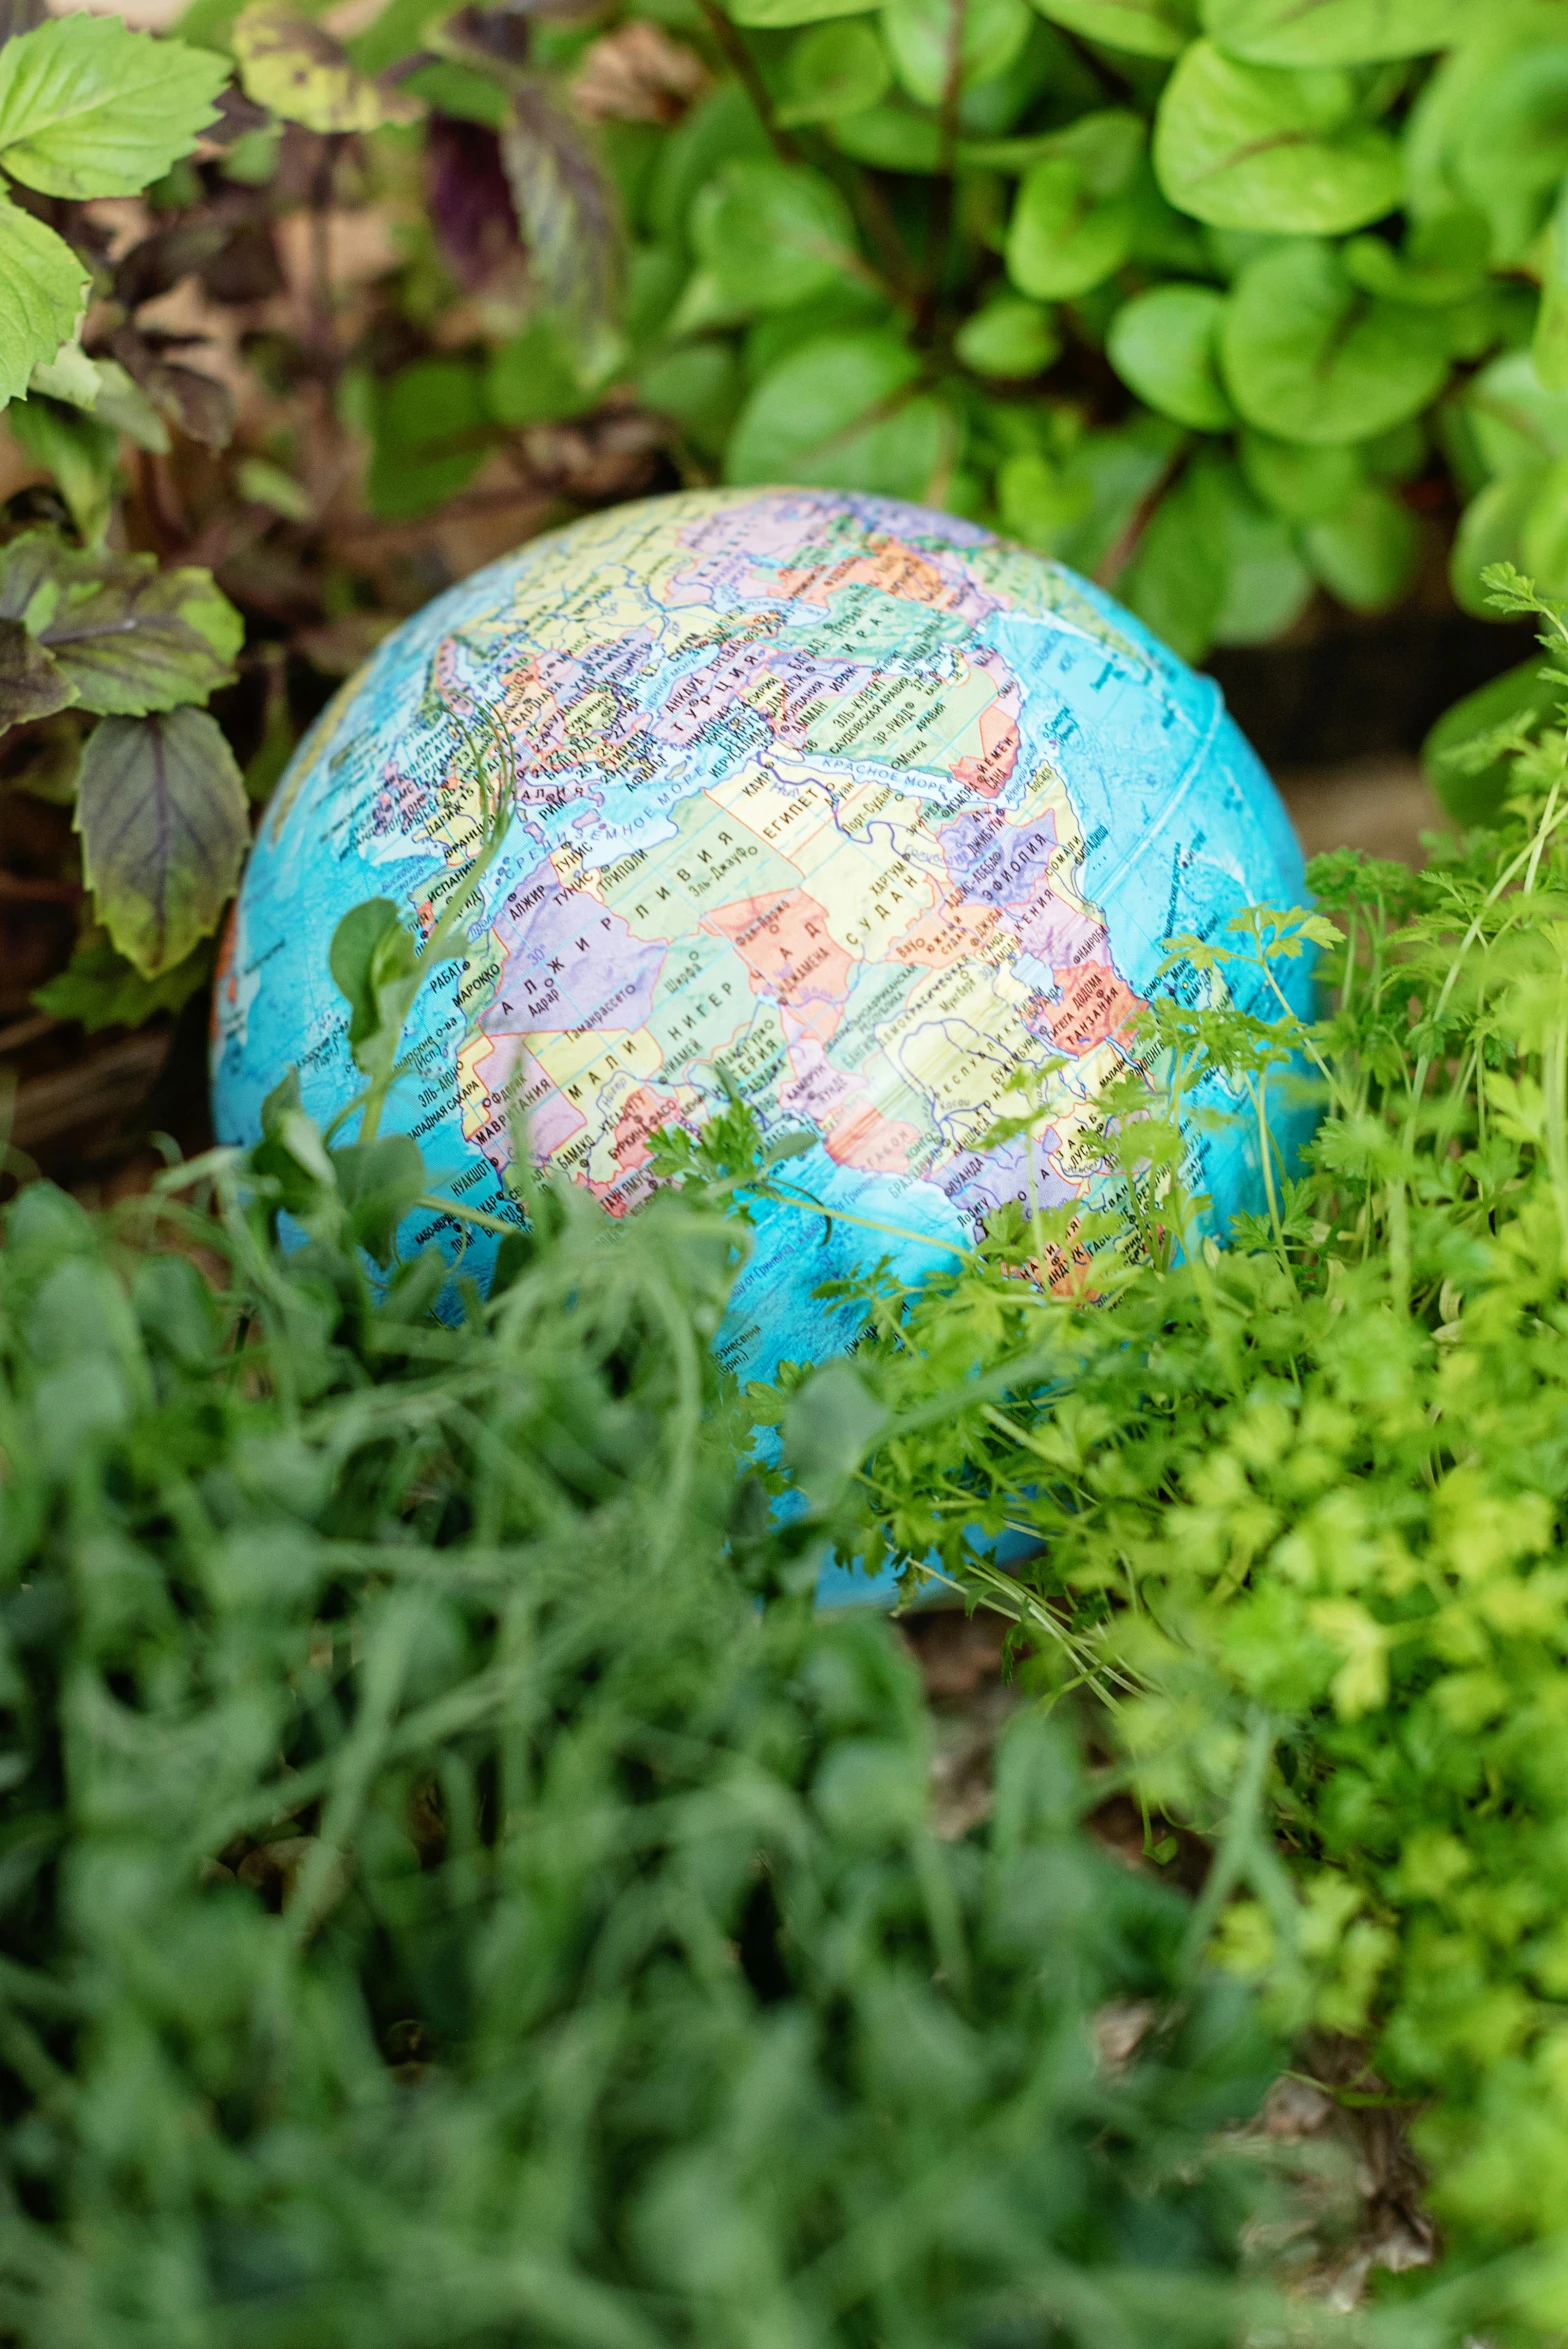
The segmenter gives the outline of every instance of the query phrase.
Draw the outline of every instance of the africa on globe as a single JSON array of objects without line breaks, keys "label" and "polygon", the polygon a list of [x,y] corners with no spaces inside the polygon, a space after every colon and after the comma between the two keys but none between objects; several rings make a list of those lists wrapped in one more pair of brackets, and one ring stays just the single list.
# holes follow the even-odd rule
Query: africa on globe
[{"label": "africa on globe", "polygon": [[[466,958],[442,964],[415,1001],[382,1130],[412,1133],[452,1214],[422,1211],[399,1234],[405,1253],[433,1243],[476,1266],[496,1245],[454,1210],[518,1217],[508,1180],[519,1135],[535,1162],[625,1213],[652,1188],[650,1138],[662,1128],[698,1128],[738,1092],[768,1137],[811,1137],[788,1171],[801,1205],[765,1200],[719,1347],[736,1369],[766,1378],[782,1360],[820,1358],[854,1337],[857,1309],[813,1292],[886,1256],[907,1280],[954,1261],[1006,1200],[1093,1210],[1121,1195],[1095,1108],[1107,1085],[1139,1067],[1130,1026],[1155,991],[1197,1001],[1213,982],[1165,955],[1171,936],[1214,937],[1243,906],[1297,901],[1301,861],[1279,800],[1210,681],[1187,669],[1107,596],[1060,566],[948,514],[832,489],[692,492],[620,507],[533,542],[441,596],[385,641],[303,742],[264,820],[224,950],[215,1014],[215,1111],[222,1140],[254,1141],[265,1096],[293,1066],[307,1111],[325,1127],[362,1089],[327,951],[341,915],[368,898],[391,898],[420,930],[472,870],[479,833],[475,743],[510,812],[465,918]],[[1256,1129],[1192,1122],[1188,1148],[1217,1222],[1261,1204]],[[1046,1115],[1032,1138],[986,1147],[1019,1070],[1040,1071]]]}]

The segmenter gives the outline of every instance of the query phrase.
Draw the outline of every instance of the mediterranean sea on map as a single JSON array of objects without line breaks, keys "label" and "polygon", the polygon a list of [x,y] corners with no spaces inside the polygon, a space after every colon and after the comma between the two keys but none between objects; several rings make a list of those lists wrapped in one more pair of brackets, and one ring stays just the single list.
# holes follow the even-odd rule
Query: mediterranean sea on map
[{"label": "mediterranean sea on map", "polygon": [[[475,739],[510,773],[510,827],[465,919],[466,959],[443,964],[416,1001],[383,1127],[416,1136],[444,1209],[409,1219],[404,1250],[434,1243],[481,1274],[495,1243],[459,1212],[519,1217],[508,1179],[515,1142],[622,1214],[650,1190],[650,1135],[703,1123],[736,1087],[768,1136],[810,1135],[785,1172],[809,1205],[758,1204],[753,1249],[718,1341],[723,1360],[752,1378],[853,1342],[857,1311],[813,1292],[886,1256],[905,1280],[952,1263],[1002,1202],[1030,1195],[1024,1142],[986,1148],[987,1131],[1022,1105],[1005,1087],[1020,1067],[1047,1072],[1031,1181],[1042,1206],[1114,1207],[1120,1190],[1095,1114],[1105,1084],[1140,1066],[1128,1026],[1156,990],[1199,1003],[1218,982],[1183,960],[1161,975],[1171,936],[1214,938],[1247,903],[1299,903],[1302,863],[1277,795],[1209,680],[1188,670],[1107,596],[1061,567],[953,516],[836,490],[697,491],[620,507],[539,539],[446,592],[386,640],[306,737],[264,820],[223,952],[214,1021],[215,1113],[222,1140],[255,1140],[265,1094],[294,1066],[307,1111],[325,1126],[361,1088],[327,954],[339,918],[363,899],[388,897],[424,932],[472,867],[478,834]],[[1255,1120],[1192,1121],[1188,1181],[1211,1199],[1213,1227],[1262,1202]],[[1233,999],[1267,1014],[1261,978],[1230,964]],[[1309,978],[1297,962],[1287,983],[1302,1010]],[[1200,1105],[1235,1108],[1211,1078]]]}]

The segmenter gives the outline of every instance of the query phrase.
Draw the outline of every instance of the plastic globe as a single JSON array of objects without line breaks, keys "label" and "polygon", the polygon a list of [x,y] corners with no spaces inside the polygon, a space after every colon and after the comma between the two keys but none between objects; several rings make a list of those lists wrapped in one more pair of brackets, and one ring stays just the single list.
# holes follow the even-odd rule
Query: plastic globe
[{"label": "plastic globe", "polygon": [[[294,1066],[307,1110],[325,1127],[362,1088],[328,954],[339,917],[366,898],[391,898],[420,929],[472,868],[479,772],[507,810],[505,835],[464,916],[464,960],[444,964],[415,1001],[383,1127],[416,1136],[443,1208],[411,1216],[398,1238],[405,1253],[433,1243],[480,1273],[495,1241],[461,1211],[515,1219],[514,1148],[624,1214],[652,1188],[651,1139],[661,1128],[698,1128],[738,1093],[768,1136],[810,1138],[788,1165],[789,1197],[753,1203],[754,1242],[718,1343],[725,1361],[752,1377],[833,1352],[855,1336],[858,1308],[815,1292],[884,1258],[907,1280],[952,1264],[1006,1201],[1089,1210],[1126,1196],[1095,1111],[1107,1085],[1142,1067],[1130,1028],[1155,991],[1198,997],[1212,982],[1165,952],[1173,934],[1215,938],[1242,906],[1298,901],[1302,862],[1278,797],[1210,680],[1187,669],[1110,598],[1062,567],[950,515],[836,490],[692,492],[617,508],[537,540],[442,595],[387,639],[314,725],[265,816],[223,952],[215,1010],[215,1118],[222,1140],[253,1141],[266,1093]],[[1218,1225],[1263,1201],[1256,1120],[1193,1118],[1190,1169]],[[1020,1103],[1018,1071],[1038,1075],[1036,1132],[998,1147],[987,1138]],[[1235,1000],[1268,1010],[1262,975],[1228,965]]]}]

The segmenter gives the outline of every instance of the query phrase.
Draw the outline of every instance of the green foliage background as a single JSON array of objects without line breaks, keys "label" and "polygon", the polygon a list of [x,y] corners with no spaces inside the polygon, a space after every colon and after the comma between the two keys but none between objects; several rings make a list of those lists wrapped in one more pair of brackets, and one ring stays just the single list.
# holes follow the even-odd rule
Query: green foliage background
[{"label": "green foliage background", "polygon": [[[1552,719],[1533,743],[1514,725],[1470,749],[1472,769],[1502,760],[1512,788],[1497,827],[1442,844],[1424,872],[1335,854],[1311,866],[1320,912],[1243,916],[1212,956],[1291,953],[1318,936],[1335,1005],[1319,1023],[1258,1025],[1225,1008],[1152,1014],[1175,1096],[1201,1066],[1221,1066],[1267,1107],[1310,1074],[1325,1111],[1300,1172],[1278,1169],[1272,1207],[1224,1250],[1202,1237],[1176,1181],[1178,1132],[1108,1102],[1106,1147],[1124,1163],[1138,1203],[1133,1241],[1055,1211],[995,1232],[977,1262],[909,1297],[873,1286],[874,1339],[799,1385],[783,1416],[816,1466],[813,1490],[846,1555],[939,1561],[958,1585],[1016,1614],[1035,1650],[1028,1677],[1053,1707],[1087,1711],[1124,1758],[1149,1820],[1147,1849],[1174,1853],[1170,1822],[1197,1828],[1216,1845],[1201,1921],[1221,1964],[1260,1986],[1282,2027],[1351,2034],[1367,2047],[1370,2098],[1403,2113],[1422,2156],[1468,2321],[1558,2334],[1568,2310],[1568,2095],[1565,2056],[1564,1562],[1568,1496],[1568,640],[1557,618],[1547,628]],[[1036,1543],[1033,1560],[999,1575],[986,1543],[1007,1529]],[[1530,608],[1523,582],[1493,574],[1507,604]],[[1051,1275],[1055,1295],[1017,1278],[1021,1262]]]}]

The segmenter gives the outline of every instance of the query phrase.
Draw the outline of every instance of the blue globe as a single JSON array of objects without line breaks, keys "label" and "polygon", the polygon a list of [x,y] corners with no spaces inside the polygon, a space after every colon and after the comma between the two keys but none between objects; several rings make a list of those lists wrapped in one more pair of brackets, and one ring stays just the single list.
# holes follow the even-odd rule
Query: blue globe
[{"label": "blue globe", "polygon": [[[792,1198],[758,1205],[754,1246],[718,1344],[725,1361],[754,1378],[837,1350],[856,1333],[857,1309],[815,1291],[884,1257],[908,1280],[952,1262],[1008,1200],[1078,1211],[1113,1208],[1123,1194],[1095,1111],[1106,1086],[1138,1068],[1129,1029],[1150,996],[1209,987],[1189,963],[1161,975],[1171,936],[1215,937],[1246,904],[1300,901],[1302,862],[1279,799],[1210,680],[1191,672],[1114,601],[1064,568],[950,515],[832,489],[688,493],[621,507],[539,539],[444,594],[386,640],[301,744],[262,826],[225,947],[214,1019],[215,1115],[221,1139],[254,1141],[264,1096],[294,1066],[308,1112],[326,1125],[361,1088],[327,954],[338,919],[359,901],[387,896],[424,926],[474,854],[476,734],[510,795],[509,829],[472,908],[465,963],[446,965],[415,1005],[383,1129],[412,1133],[452,1210],[410,1218],[401,1245],[436,1245],[478,1269],[491,1246],[456,1210],[510,1217],[513,1140],[621,1215],[651,1190],[650,1137],[662,1127],[700,1128],[738,1090],[768,1136],[810,1135],[788,1167]],[[1219,1224],[1264,1204],[1255,1120],[1192,1122],[1189,1176]],[[1032,1138],[988,1144],[1020,1068],[1039,1072],[1043,1119]],[[1228,965],[1234,999],[1267,1013],[1260,976]],[[1288,986],[1306,1009],[1305,966],[1290,963]]]}]

